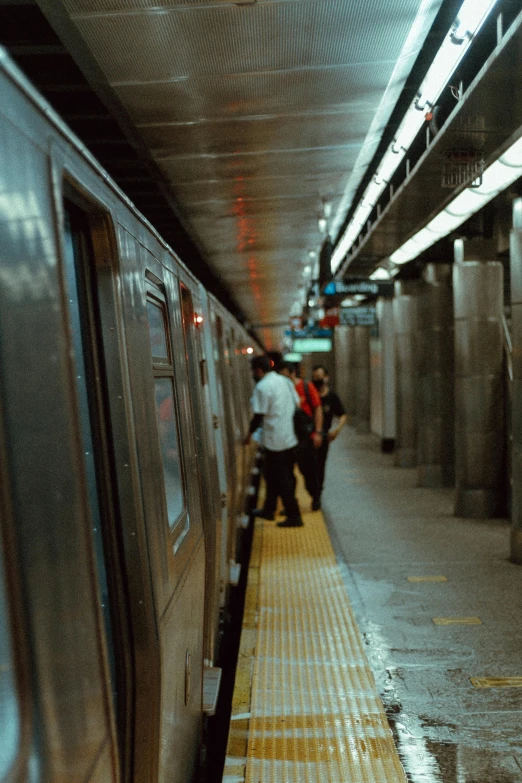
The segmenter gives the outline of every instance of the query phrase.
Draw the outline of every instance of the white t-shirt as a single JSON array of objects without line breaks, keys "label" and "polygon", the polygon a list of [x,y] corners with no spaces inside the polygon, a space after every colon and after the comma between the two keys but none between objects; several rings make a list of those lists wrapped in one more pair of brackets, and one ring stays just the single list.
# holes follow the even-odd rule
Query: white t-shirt
[{"label": "white t-shirt", "polygon": [[300,400],[293,383],[287,378],[273,371],[268,373],[256,384],[252,398],[251,403],[254,414],[263,414],[262,443],[269,451],[283,451],[294,447],[298,443],[294,430],[293,418],[296,408],[300,407]]}]

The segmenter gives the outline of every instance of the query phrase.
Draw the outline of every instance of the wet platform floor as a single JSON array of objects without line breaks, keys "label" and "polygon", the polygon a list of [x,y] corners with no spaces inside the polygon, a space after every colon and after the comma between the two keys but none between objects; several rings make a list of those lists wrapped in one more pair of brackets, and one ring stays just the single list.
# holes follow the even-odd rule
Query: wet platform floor
[{"label": "wet platform floor", "polygon": [[408,779],[414,783],[510,783],[522,780],[522,605],[522,567],[509,562],[509,522],[505,520],[472,520],[453,517],[453,491],[416,488],[416,470],[393,467],[393,455],[382,455],[375,437],[358,435],[348,427],[330,451],[324,502],[324,513],[365,646]]},{"label": "wet platform floor", "polygon": [[278,530],[272,522],[257,522],[255,536],[224,781],[260,783],[331,781],[338,783],[411,781],[415,783],[508,783],[522,780],[522,587],[522,568],[508,562],[509,526],[507,520],[466,520],[453,517],[453,491],[416,488],[416,471],[393,467],[393,455],[382,455],[375,437],[358,435],[348,427],[330,449],[323,509],[330,536],[325,535],[322,514],[306,514],[304,529]]}]

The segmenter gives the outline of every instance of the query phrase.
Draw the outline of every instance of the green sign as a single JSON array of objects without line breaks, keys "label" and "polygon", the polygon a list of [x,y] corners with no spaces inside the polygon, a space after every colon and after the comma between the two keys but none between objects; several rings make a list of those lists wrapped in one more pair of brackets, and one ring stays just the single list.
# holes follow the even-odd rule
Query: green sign
[{"label": "green sign", "polygon": [[330,352],[332,349],[332,340],[329,338],[299,338],[294,340],[292,350],[297,353],[301,353]]}]

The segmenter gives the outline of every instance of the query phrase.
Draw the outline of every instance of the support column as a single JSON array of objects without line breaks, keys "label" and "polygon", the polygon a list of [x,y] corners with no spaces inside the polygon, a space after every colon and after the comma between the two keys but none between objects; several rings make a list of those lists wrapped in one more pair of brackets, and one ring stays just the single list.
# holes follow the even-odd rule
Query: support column
[{"label": "support column", "polygon": [[503,501],[504,440],[503,418],[504,414],[503,391],[503,267],[498,261],[468,261],[455,264],[453,270],[455,330],[455,426],[456,516],[471,517],[493,517],[501,512]]},{"label": "support column", "polygon": [[419,296],[417,343],[418,347],[417,442],[418,486],[423,487],[436,487],[453,486],[455,479],[454,449],[455,433],[454,404],[454,325],[452,278],[452,266],[448,264],[430,264],[426,266],[424,273],[424,283]]},{"label": "support column", "polygon": [[356,406],[356,381],[357,375],[356,352],[356,345],[355,326],[350,325],[348,329],[348,386],[347,395],[349,406],[347,410],[352,420],[352,424],[355,424]]},{"label": "support column", "polygon": [[518,198],[513,203],[513,227],[510,239],[510,245],[512,320],[512,353],[513,371],[512,394],[512,517],[511,544],[511,560],[516,563],[522,564],[522,199]]},{"label": "support column", "polygon": [[417,300],[419,292],[419,283],[415,281],[396,281],[395,286],[395,297],[393,303],[395,334],[396,380],[396,438],[395,463],[400,467],[412,467],[416,465],[417,424],[416,403],[417,369],[415,357],[417,318]]},{"label": "support column", "polygon": [[371,391],[370,386],[370,330],[368,326],[354,326],[355,344],[356,390],[355,421],[356,431],[362,434],[370,432],[370,405],[371,401],[370,396]]},{"label": "support column", "polygon": [[382,351],[382,388],[380,392],[382,396],[382,423],[381,448],[383,452],[390,453],[394,451],[396,434],[396,386],[393,300],[389,298],[379,298],[376,305]]},{"label": "support column", "polygon": [[336,391],[340,398],[347,413],[352,417],[354,413],[355,401],[355,386],[351,363],[352,355],[354,350],[353,339],[353,327],[346,325],[340,325],[335,328],[334,335]]}]

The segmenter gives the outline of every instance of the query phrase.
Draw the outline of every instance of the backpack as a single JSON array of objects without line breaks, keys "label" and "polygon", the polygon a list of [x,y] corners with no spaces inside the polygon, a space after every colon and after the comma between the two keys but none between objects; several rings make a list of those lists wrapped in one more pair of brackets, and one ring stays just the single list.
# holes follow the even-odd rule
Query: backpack
[{"label": "backpack", "polygon": [[[295,412],[293,419],[295,435],[300,443],[306,443],[311,435],[314,431],[315,427],[314,419],[299,407]],[[305,395],[309,406],[313,411],[313,407],[309,395],[308,382],[303,380]]]}]

